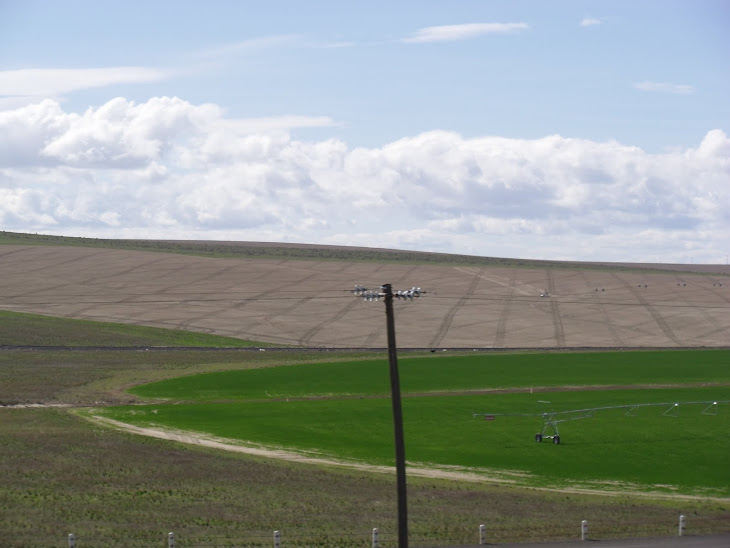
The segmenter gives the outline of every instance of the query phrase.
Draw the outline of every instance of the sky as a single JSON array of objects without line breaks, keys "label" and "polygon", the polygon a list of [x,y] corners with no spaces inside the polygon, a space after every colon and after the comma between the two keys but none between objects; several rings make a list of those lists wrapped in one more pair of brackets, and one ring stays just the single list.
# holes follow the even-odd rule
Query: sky
[{"label": "sky", "polygon": [[727,264],[730,243],[730,3],[725,0],[601,0],[315,1],[129,0],[125,2],[0,0],[0,230],[88,237],[260,241],[362,246],[516,258],[592,261]]}]

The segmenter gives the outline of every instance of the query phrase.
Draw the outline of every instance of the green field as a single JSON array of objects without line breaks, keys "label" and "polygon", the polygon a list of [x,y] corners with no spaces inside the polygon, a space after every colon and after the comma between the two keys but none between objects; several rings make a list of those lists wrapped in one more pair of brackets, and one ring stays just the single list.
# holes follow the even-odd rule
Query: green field
[{"label": "green field", "polygon": [[[401,359],[400,365],[406,438],[407,460],[418,465],[467,468],[489,476],[509,477],[521,485],[548,487],[573,487],[660,491],[730,497],[730,467],[726,466],[730,448],[730,404],[718,404],[716,416],[701,413],[707,405],[681,405],[675,416],[665,416],[666,406],[641,408],[637,416],[625,416],[627,409],[601,410],[594,417],[560,424],[561,445],[534,443],[534,434],[542,428],[542,417],[500,417],[488,422],[473,418],[473,413],[537,413],[597,407],[653,403],[730,401],[730,353],[726,350],[691,351],[477,355]],[[389,465],[394,461],[387,361],[368,361],[312,364],[186,376],[136,387],[130,392],[141,397],[173,400],[175,405],[156,404],[103,410],[103,415],[134,424],[170,427],[338,459]],[[493,393],[497,388],[511,393]]]},{"label": "green field", "polygon": [[[404,394],[453,391],[491,390],[505,388],[555,387],[562,386],[649,385],[730,382],[730,352],[725,350],[685,351],[668,351],[496,354],[464,355],[441,357],[401,358],[399,364],[402,390]],[[136,387],[129,392],[143,397],[168,398],[208,401],[219,399],[235,400],[317,396],[372,395],[390,395],[387,360],[381,360],[310,364],[253,371],[234,371],[199,375],[192,378],[182,377]]]}]

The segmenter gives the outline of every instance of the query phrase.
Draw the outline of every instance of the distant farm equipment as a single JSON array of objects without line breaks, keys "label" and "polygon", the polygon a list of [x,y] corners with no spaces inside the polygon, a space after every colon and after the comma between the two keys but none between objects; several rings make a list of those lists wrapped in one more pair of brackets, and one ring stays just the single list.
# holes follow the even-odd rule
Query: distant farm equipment
[{"label": "distant farm equipment", "polygon": [[[561,440],[558,425],[564,422],[595,417],[595,412],[620,409],[625,409],[624,417],[637,416],[641,408],[650,407],[659,407],[664,409],[662,416],[678,417],[680,408],[688,406],[702,406],[701,415],[717,415],[719,404],[729,404],[730,400],[714,401],[679,402],[667,403],[646,403],[598,407],[561,411],[554,411],[538,413],[473,413],[474,418],[481,417],[485,420],[492,421],[499,417],[540,417],[542,421],[542,429],[535,434],[535,441],[539,443],[547,439],[552,440],[553,444],[560,444]],[[538,403],[549,404],[549,401],[541,401]]]}]

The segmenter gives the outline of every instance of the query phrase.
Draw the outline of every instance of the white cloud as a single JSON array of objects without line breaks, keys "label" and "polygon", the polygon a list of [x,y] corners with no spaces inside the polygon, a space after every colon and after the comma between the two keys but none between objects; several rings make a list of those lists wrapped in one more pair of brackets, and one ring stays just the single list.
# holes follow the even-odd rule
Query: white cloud
[{"label": "white cloud", "polygon": [[0,227],[9,230],[91,236],[223,239],[363,245],[500,256],[591,260],[724,261],[730,224],[727,206],[730,201],[730,138],[721,130],[711,130],[696,148],[654,155],[616,142],[598,142],[554,136],[528,140],[487,137],[467,139],[453,132],[431,131],[373,148],[352,148],[335,139],[310,142],[294,139],[286,128],[332,125],[330,118],[299,116],[255,120],[230,120],[216,104],[193,105],[181,99],[161,97],[138,104],[119,98],[80,114],[66,111],[51,100],[0,114]]},{"label": "white cloud", "polygon": [[199,51],[196,54],[197,57],[208,59],[254,53],[266,49],[292,45],[297,43],[300,39],[299,35],[287,34],[285,35],[279,35],[263,36],[225,44]]},{"label": "white cloud", "polygon": [[153,82],[165,79],[169,75],[164,71],[148,67],[117,67],[74,69],[27,69],[0,71],[0,96],[41,97],[54,97],[78,90],[120,84]]},{"label": "white cloud", "polygon": [[0,112],[0,165],[64,165],[87,168],[146,168],[153,162],[161,162],[170,166],[180,165],[184,166],[221,160],[223,153],[227,159],[246,152],[250,140],[246,136],[255,134],[260,141],[266,135],[282,133],[285,137],[289,129],[333,126],[337,123],[327,116],[287,116],[241,119],[226,119],[218,106],[210,104],[195,106],[178,98],[161,97],[139,104],[120,98],[113,99],[100,107],[87,109],[83,114],[65,113],[56,101],[47,100],[12,111]]},{"label": "white cloud", "polygon": [[580,26],[585,27],[599,25],[603,22],[599,19],[591,17],[586,17],[581,20],[580,25]]},{"label": "white cloud", "polygon": [[634,87],[642,91],[651,92],[655,92],[675,94],[686,95],[692,94],[696,91],[692,85],[667,83],[661,82],[644,81],[634,84]]},{"label": "white cloud", "polygon": [[282,115],[282,116],[250,118],[237,120],[229,123],[236,131],[244,133],[263,133],[280,130],[285,130],[307,128],[335,127],[342,125],[327,116],[312,116],[290,115]]},{"label": "white cloud", "polygon": [[470,24],[464,24],[426,27],[418,30],[409,37],[403,39],[402,41],[408,43],[417,43],[440,42],[455,41],[468,39],[487,34],[502,33],[511,33],[524,30],[530,27],[527,23],[474,23]]}]

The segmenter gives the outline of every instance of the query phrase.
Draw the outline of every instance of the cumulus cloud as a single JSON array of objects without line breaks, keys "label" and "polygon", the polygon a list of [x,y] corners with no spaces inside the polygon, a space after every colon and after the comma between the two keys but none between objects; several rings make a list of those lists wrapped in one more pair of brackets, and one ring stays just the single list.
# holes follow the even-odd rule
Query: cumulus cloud
[{"label": "cumulus cloud", "polygon": [[634,88],[647,92],[654,92],[675,94],[686,95],[693,94],[695,90],[694,86],[690,85],[648,81],[645,81],[634,84]]},{"label": "cumulus cloud", "polygon": [[363,245],[500,256],[589,260],[724,261],[730,218],[726,210],[730,199],[730,138],[721,130],[711,130],[695,148],[656,155],[616,142],[597,142],[554,135],[528,140],[495,137],[465,138],[453,132],[431,131],[372,148],[351,148],[339,140],[304,141],[292,137],[291,128],[332,125],[330,118],[297,116],[258,120],[229,119],[216,104],[195,105],[178,98],[160,97],[138,104],[119,98],[82,113],[65,112],[57,102],[49,100],[0,114],[0,227],[10,230],[93,236],[222,239]]},{"label": "cumulus cloud", "polygon": [[503,33],[511,33],[521,31],[529,28],[529,24],[520,22],[522,23],[478,23],[436,26],[427,27],[419,29],[409,37],[403,39],[402,41],[408,43],[417,43],[440,42],[456,41],[468,39],[487,34]]}]

